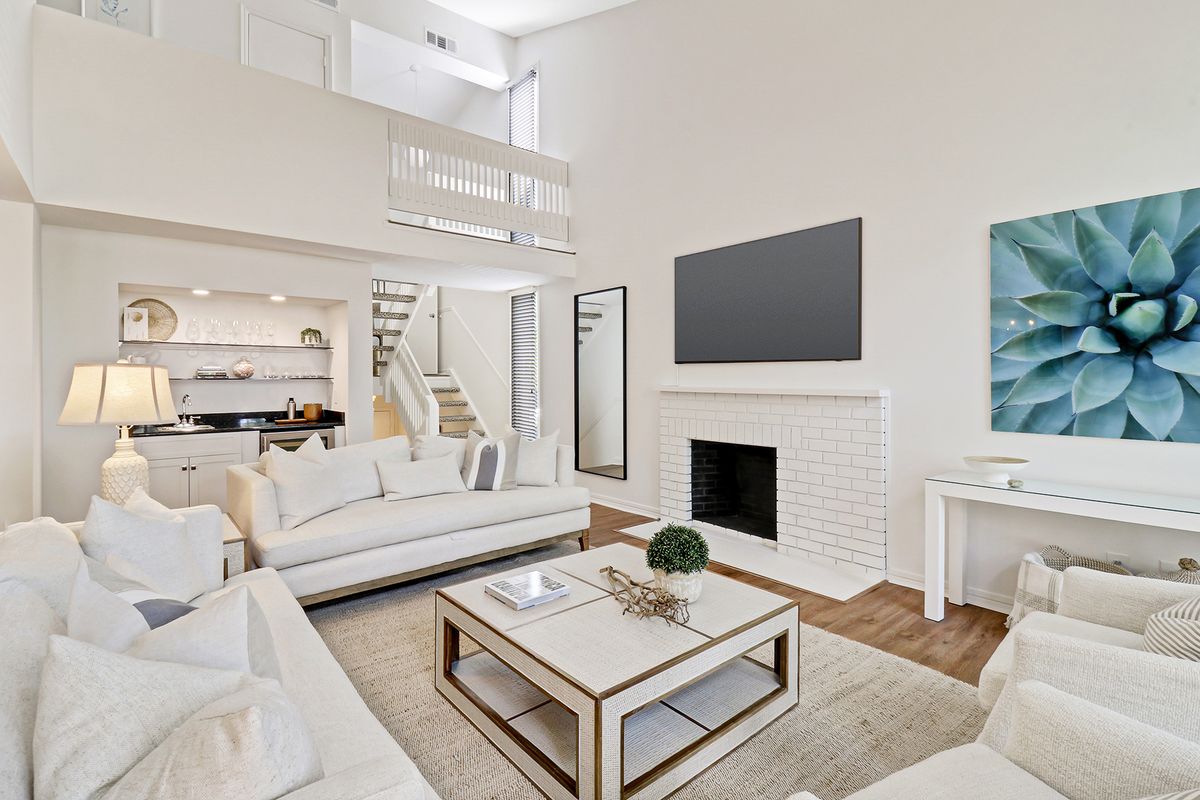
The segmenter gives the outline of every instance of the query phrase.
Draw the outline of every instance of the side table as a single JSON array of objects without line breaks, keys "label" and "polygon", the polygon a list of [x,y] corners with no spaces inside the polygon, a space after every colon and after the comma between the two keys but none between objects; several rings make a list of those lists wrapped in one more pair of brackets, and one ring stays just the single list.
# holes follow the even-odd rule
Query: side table
[{"label": "side table", "polygon": [[246,545],[246,537],[229,515],[224,513],[222,521],[223,526],[224,572],[225,580],[249,570],[251,566],[249,560],[249,551]]}]

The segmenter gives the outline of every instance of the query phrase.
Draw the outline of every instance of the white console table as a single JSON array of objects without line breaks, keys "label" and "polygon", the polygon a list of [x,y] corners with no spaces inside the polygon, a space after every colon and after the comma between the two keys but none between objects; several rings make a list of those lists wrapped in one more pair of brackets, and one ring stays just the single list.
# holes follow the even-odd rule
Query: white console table
[{"label": "white console table", "polygon": [[985,481],[976,473],[962,471],[945,473],[925,479],[925,617],[935,621],[944,619],[944,599],[958,605],[965,605],[966,505],[970,501],[1002,505],[1200,533],[1200,498],[1166,495],[1030,480],[1019,489]]}]

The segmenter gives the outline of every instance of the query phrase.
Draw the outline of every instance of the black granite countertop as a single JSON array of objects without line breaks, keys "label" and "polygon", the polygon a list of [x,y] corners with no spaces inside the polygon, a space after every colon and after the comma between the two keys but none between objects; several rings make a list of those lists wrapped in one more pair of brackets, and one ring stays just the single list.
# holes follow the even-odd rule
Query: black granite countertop
[{"label": "black granite countertop", "polygon": [[212,429],[193,431],[172,430],[169,426],[134,426],[129,433],[135,438],[163,436],[194,435],[248,431],[260,431],[311,430],[344,425],[344,412],[325,410],[320,421],[277,425],[274,420],[286,418],[286,411],[197,414],[192,416],[197,424],[212,425]]}]

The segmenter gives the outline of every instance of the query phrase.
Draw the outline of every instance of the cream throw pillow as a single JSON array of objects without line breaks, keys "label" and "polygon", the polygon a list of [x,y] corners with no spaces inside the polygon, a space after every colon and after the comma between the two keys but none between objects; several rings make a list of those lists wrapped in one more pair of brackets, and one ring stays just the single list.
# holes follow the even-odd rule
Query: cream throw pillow
[{"label": "cream throw pillow", "polygon": [[557,485],[558,430],[549,435],[533,440],[520,439],[516,476],[516,483],[521,486],[550,487]]},{"label": "cream throw pillow", "polygon": [[467,444],[465,439],[457,439],[448,437],[428,435],[416,436],[416,444],[412,452],[411,460],[429,460],[451,454],[455,456],[458,471],[462,470],[465,458]]},{"label": "cream throw pillow", "polygon": [[216,798],[237,798],[241,800],[272,800],[323,778],[323,771],[315,742],[298,710],[275,681],[257,681],[229,696],[214,701],[195,713],[102,795],[104,800],[142,800],[153,797],[168,800],[212,800]]},{"label": "cream throw pillow", "polygon": [[243,673],[155,661],[144,661],[61,636],[51,636],[41,679],[33,743],[35,796],[42,800],[90,800],[115,783],[198,710],[259,680]]},{"label": "cream throw pillow", "polygon": [[72,530],[51,518],[43,517],[13,525],[0,535],[0,578],[14,578],[37,592],[60,618],[66,618],[73,579],[83,554]]},{"label": "cream throw pillow", "polygon": [[462,478],[468,489],[472,491],[495,491],[515,489],[517,485],[517,475],[520,440],[520,435],[514,432],[502,438],[485,438],[472,431],[467,436]]},{"label": "cream throw pillow", "polygon": [[67,624],[68,635],[75,639],[144,660],[167,661],[201,667],[249,672],[261,677],[280,678],[279,668],[266,618],[247,587],[240,586],[222,594],[211,602],[170,619],[159,618],[154,598],[130,604],[138,595],[136,590],[127,590],[129,597],[118,596],[91,578],[87,565],[81,565],[77,574]]},{"label": "cream throw pillow", "polygon": [[325,466],[272,445],[263,457],[264,473],[274,483],[282,530],[290,530],[311,519],[344,506],[345,502],[341,485],[336,476]]},{"label": "cream throw pillow", "polygon": [[187,602],[206,591],[205,577],[189,540],[186,523],[182,517],[150,499],[138,490],[125,508],[94,496],[78,541],[86,555],[110,566],[121,563],[130,565],[137,574],[129,576],[176,600]]},{"label": "cream throw pillow", "polygon": [[411,461],[411,451],[407,438],[403,436],[391,437],[327,450],[319,436],[313,435],[296,452],[300,457],[327,467],[336,477],[342,487],[344,502],[349,503],[384,495],[377,466],[378,460],[399,461]]},{"label": "cream throw pillow", "polygon": [[1004,756],[1066,797],[1096,800],[1123,800],[1200,785],[1200,745],[1036,681],[1026,681],[1018,684],[1015,717],[1003,751]]},{"label": "cream throw pillow", "polygon": [[384,500],[388,502],[442,494],[458,493],[467,491],[460,474],[454,453],[438,458],[406,462],[378,461],[377,466],[384,491]]},{"label": "cream throw pillow", "polygon": [[0,650],[0,796],[26,798],[32,797],[33,785],[32,743],[37,709],[38,690],[49,638],[64,633],[63,623],[39,594],[21,582],[13,579],[0,579],[0,629],[3,640]]}]

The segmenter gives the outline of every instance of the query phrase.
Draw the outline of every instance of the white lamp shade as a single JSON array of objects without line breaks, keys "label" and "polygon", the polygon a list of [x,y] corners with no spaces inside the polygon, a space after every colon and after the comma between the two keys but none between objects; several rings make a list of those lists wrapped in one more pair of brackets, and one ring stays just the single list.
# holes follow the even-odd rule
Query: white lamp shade
[{"label": "white lamp shade", "polygon": [[59,425],[144,425],[174,423],[177,419],[171,394],[167,368],[162,366],[124,363],[106,364],[76,364],[67,399],[58,421]]}]

